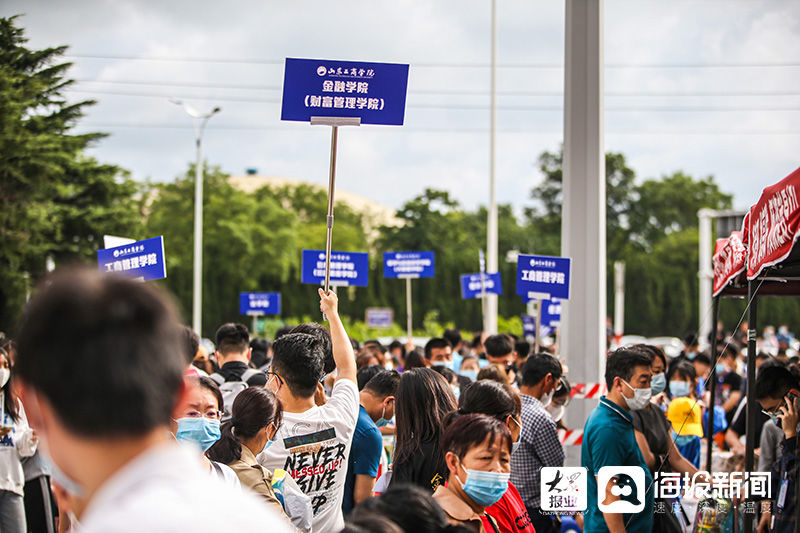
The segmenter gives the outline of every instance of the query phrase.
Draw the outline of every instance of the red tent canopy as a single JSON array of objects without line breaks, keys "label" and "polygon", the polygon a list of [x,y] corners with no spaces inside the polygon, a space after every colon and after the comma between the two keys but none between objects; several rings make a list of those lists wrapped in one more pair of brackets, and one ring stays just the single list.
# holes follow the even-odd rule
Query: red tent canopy
[{"label": "red tent canopy", "polygon": [[734,231],[729,238],[717,240],[715,252],[712,259],[713,265],[713,296],[719,295],[728,284],[746,270],[746,260],[747,250],[742,238],[742,232]]}]

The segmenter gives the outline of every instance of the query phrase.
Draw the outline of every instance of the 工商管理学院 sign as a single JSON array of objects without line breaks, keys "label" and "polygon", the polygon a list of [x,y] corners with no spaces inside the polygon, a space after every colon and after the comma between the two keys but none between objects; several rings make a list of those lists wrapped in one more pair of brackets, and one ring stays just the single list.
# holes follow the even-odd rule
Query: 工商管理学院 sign
[{"label": "\u5de5\u5546\u7ba1\u7406\u5b66\u9662 sign", "polygon": [[310,122],[311,117],[358,117],[361,124],[403,125],[409,65],[389,63],[371,63],[335,60],[286,58],[283,92],[281,120]]}]

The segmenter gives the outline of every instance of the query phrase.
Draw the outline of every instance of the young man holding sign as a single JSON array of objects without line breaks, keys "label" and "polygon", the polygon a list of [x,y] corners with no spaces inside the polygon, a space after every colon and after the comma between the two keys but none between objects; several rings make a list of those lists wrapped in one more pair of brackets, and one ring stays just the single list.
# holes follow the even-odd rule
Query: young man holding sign
[{"label": "young man holding sign", "polygon": [[337,373],[331,396],[325,405],[318,407],[313,399],[319,380],[323,376],[325,351],[318,337],[305,333],[290,333],[279,338],[273,345],[273,363],[267,387],[277,395],[283,406],[283,423],[276,436],[274,443],[258,457],[259,463],[270,470],[284,469],[292,476],[299,486],[311,499],[314,531],[327,532],[339,531],[344,527],[342,502],[351,445],[359,414],[359,393],[356,383],[356,363],[353,349],[338,313],[338,298],[332,291],[327,293],[319,289],[321,310],[330,321],[331,338]]}]

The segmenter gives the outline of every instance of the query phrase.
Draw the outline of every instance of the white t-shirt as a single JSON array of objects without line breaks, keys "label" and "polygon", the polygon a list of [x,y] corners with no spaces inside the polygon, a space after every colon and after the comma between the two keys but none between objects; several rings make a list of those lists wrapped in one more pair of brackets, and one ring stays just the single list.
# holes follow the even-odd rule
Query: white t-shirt
[{"label": "white t-shirt", "polygon": [[132,460],[102,485],[93,497],[81,519],[80,533],[106,533],[112,531],[116,533],[171,533],[178,531],[197,533],[218,533],[228,531],[240,533],[289,533],[293,531],[286,517],[272,509],[254,496],[239,490],[211,475],[194,452],[172,441],[155,447]]},{"label": "white t-shirt", "polygon": [[283,469],[289,473],[303,492],[310,497],[313,515],[313,532],[318,533],[336,533],[344,527],[342,508],[343,493],[347,470],[347,462],[359,412],[359,392],[355,383],[346,379],[340,379],[334,384],[331,396],[323,407],[316,406],[302,413],[283,413],[283,422],[274,443],[258,456],[259,463],[270,470]]},{"label": "white t-shirt", "polygon": [[[20,457],[30,457],[36,452],[37,441],[33,436],[33,431],[28,425],[26,415],[20,401],[17,402],[19,414],[17,421],[13,421],[8,413],[0,411],[0,421],[5,425],[15,427],[11,432],[0,438],[0,489],[12,492],[22,496],[25,480]],[[0,394],[4,394],[1,389]]]}]

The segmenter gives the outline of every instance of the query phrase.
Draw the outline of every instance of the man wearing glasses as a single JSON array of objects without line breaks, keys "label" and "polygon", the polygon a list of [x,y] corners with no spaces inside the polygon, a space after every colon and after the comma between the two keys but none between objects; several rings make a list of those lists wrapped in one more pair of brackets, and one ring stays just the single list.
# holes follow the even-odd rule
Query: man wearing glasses
[{"label": "man wearing glasses", "polygon": [[330,398],[324,405],[317,405],[315,398],[320,378],[324,375],[326,349],[319,335],[294,332],[280,337],[273,344],[273,360],[266,387],[279,398],[283,407],[283,422],[272,445],[258,456],[259,463],[269,470],[282,469],[289,473],[301,489],[311,500],[314,532],[340,531],[344,526],[342,506],[350,450],[359,414],[359,393],[356,383],[356,364],[353,349],[338,313],[338,299],[333,292],[324,293],[320,288],[320,309],[330,321],[330,334],[337,375]]}]

